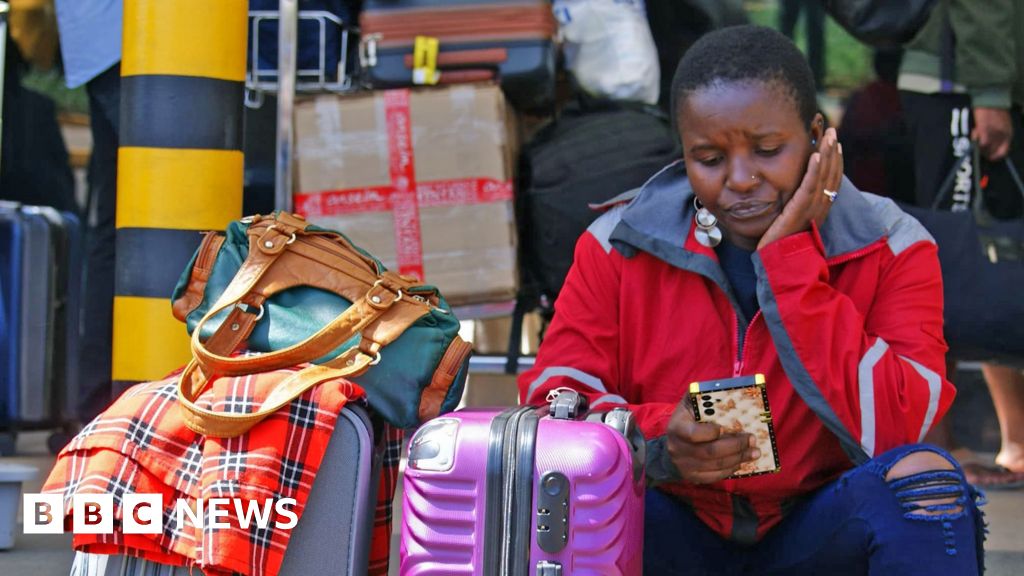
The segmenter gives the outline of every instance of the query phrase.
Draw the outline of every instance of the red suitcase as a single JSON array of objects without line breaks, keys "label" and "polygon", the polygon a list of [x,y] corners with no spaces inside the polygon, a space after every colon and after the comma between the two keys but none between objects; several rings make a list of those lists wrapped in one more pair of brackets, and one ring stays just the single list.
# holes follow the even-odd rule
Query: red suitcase
[{"label": "red suitcase", "polygon": [[438,83],[464,82],[491,79],[499,80],[510,102],[520,110],[542,110],[551,105],[554,97],[555,71],[554,39],[558,31],[549,0],[367,0],[359,20],[363,41],[363,67],[372,85],[379,88],[400,87],[432,82],[432,77],[414,81],[414,48],[417,35],[435,38],[439,41],[436,62]]}]

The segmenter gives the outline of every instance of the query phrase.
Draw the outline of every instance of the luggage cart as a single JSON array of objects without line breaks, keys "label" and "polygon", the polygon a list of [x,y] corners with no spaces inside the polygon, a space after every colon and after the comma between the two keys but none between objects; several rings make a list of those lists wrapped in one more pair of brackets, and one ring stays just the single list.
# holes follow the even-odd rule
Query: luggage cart
[{"label": "luggage cart", "polygon": [[[277,100],[274,163],[274,209],[292,212],[293,208],[294,106],[296,93],[352,93],[365,88],[358,67],[354,72],[349,69],[350,64],[362,64],[370,55],[363,53],[359,54],[358,62],[348,60],[354,57],[347,48],[353,35],[359,33],[359,29],[329,12],[319,11],[298,11],[295,0],[281,0],[279,11],[250,11],[250,33],[254,38],[252,53],[257,52],[260,27],[274,22],[279,26],[278,69],[260,67],[257,58],[252,57],[246,79],[246,105],[254,109],[263,106],[266,94],[275,95]],[[318,67],[299,69],[296,64],[297,52],[298,27],[300,20],[317,22],[319,33],[318,42],[320,51]],[[465,320],[477,320],[512,316],[516,305],[515,300],[452,307],[457,318]],[[517,372],[533,365],[533,357],[519,357],[514,367],[507,365],[506,356],[473,356],[470,360],[470,371],[480,373]],[[342,35],[341,48],[336,79],[332,80],[326,67],[326,30],[331,26],[340,27]],[[362,52],[374,44],[362,42],[360,46]]]}]

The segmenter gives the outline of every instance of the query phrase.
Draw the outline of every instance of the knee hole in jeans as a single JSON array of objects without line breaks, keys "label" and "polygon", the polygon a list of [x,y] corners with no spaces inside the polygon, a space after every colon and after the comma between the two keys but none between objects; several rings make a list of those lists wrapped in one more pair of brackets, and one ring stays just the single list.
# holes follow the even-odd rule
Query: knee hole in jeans
[{"label": "knee hole in jeans", "polygon": [[957,555],[952,521],[964,516],[967,502],[966,483],[962,474],[946,457],[936,452],[923,450],[909,453],[892,465],[885,478],[889,486],[894,492],[904,511],[904,517],[911,520],[941,522],[945,547],[947,555]]},{"label": "knee hole in jeans", "polygon": [[947,458],[935,452],[922,450],[910,453],[894,463],[886,475],[886,480],[894,491],[908,519],[947,521],[958,517],[963,514],[967,496],[965,491],[963,475]]}]

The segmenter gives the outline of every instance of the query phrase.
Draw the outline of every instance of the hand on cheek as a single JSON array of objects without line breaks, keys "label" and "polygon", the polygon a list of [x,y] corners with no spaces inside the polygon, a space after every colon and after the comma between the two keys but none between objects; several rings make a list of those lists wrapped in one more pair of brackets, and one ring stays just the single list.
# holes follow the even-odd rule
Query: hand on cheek
[{"label": "hand on cheek", "polygon": [[800,185],[779,216],[772,224],[756,246],[759,249],[781,238],[810,229],[812,220],[820,227],[824,222],[834,201],[827,192],[837,192],[842,180],[843,168],[842,151],[834,128],[829,128],[819,143],[818,150],[812,154]]}]

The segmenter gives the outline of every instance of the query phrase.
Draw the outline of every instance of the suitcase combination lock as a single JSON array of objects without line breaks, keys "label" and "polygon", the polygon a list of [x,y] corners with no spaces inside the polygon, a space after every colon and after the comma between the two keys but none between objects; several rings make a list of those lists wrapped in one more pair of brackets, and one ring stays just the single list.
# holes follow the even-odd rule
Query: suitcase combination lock
[{"label": "suitcase combination lock", "polygon": [[570,484],[568,478],[560,472],[547,472],[541,476],[538,490],[536,519],[537,531],[537,541],[540,548],[547,553],[555,554],[563,550],[568,544],[570,503]]}]

